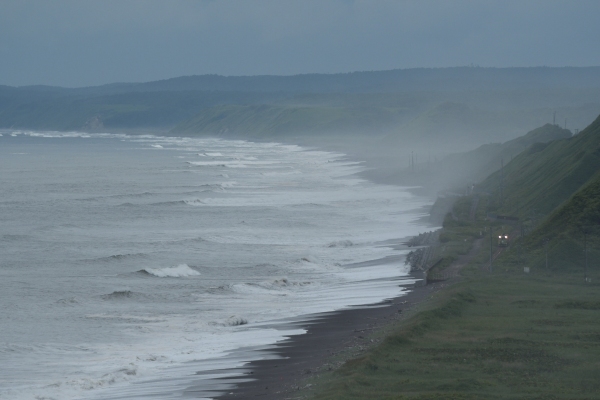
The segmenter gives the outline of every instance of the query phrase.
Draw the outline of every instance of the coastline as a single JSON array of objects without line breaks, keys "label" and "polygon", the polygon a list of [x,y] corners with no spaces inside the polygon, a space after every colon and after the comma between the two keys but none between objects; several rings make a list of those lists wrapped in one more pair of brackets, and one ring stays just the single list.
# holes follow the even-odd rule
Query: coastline
[{"label": "coastline", "polygon": [[[304,334],[292,336],[285,340],[263,348],[241,348],[231,353],[247,353],[247,358],[241,357],[236,360],[252,359],[256,360],[232,369],[216,371],[218,377],[202,388],[193,384],[183,391],[184,397],[205,398],[207,393],[214,393],[214,398],[245,398],[270,395],[266,398],[281,398],[297,392],[306,378],[314,377],[317,372],[338,367],[343,361],[339,361],[339,357],[354,358],[380,341],[367,338],[370,334],[405,318],[406,312],[428,297],[437,288],[433,287],[426,288],[409,283],[418,278],[410,275],[399,276],[397,275],[381,281],[389,285],[398,285],[408,290],[395,297],[376,304],[359,305],[346,309],[324,313],[302,315],[288,320],[276,320],[272,322],[274,329],[287,329],[291,327],[306,330]],[[407,237],[402,239],[392,239],[377,243],[377,246],[404,250]],[[403,256],[397,255],[360,263],[375,266],[389,262],[400,263]],[[420,225],[427,225],[423,220],[426,213],[422,206],[414,211],[420,214]],[[352,156],[346,155],[346,159],[357,159],[356,155]],[[196,373],[200,377],[210,371]],[[218,362],[209,367],[218,369]],[[379,294],[376,298],[380,299],[386,297]],[[389,296],[399,292],[392,291]],[[399,183],[387,183],[392,186]],[[201,383],[208,383],[206,379]],[[350,267],[355,264],[346,264]]]},{"label": "coastline", "polygon": [[[335,370],[348,360],[359,357],[369,349],[381,342],[381,338],[370,339],[371,334],[380,332],[405,319],[412,314],[412,310],[449,283],[444,282],[427,285],[423,284],[421,275],[411,273],[403,277],[398,277],[399,281],[411,278],[417,282],[401,286],[407,289],[405,293],[379,303],[363,305],[330,312],[299,316],[288,324],[281,323],[280,327],[304,329],[306,333],[292,336],[265,349],[238,349],[240,353],[249,352],[253,355],[250,362],[228,371],[234,372],[223,377],[223,370],[205,371],[201,373],[220,375],[208,388],[203,383],[196,388],[191,387],[184,391],[185,397],[220,400],[259,398],[264,399],[297,399],[306,397],[310,385],[307,380],[316,376],[321,372]],[[232,135],[227,137],[216,136],[216,138],[227,140],[244,140],[254,142],[276,142],[284,144],[301,146],[305,149],[342,153],[346,159],[362,163],[367,168],[355,175],[377,184],[404,186],[413,195],[432,198],[432,207],[435,199],[431,192],[421,187],[406,185],[376,163],[356,148],[352,150],[309,138],[291,138],[275,140],[271,138],[257,138]],[[390,240],[384,245],[399,250],[406,249],[407,238]],[[431,213],[424,209],[431,206],[423,206],[423,215],[419,219],[422,224],[435,229],[430,219]],[[179,135],[168,132],[167,136],[196,136],[192,135]],[[366,261],[375,265],[383,260]]]},{"label": "coastline", "polygon": [[448,284],[438,283],[425,286],[417,283],[406,286],[410,290],[402,295],[380,303],[322,314],[318,314],[300,323],[297,327],[307,329],[305,334],[293,336],[282,342],[277,343],[268,353],[274,356],[260,360],[252,361],[242,367],[245,371],[245,380],[238,377],[220,379],[222,383],[231,383],[234,388],[212,398],[216,400],[244,399],[258,397],[262,399],[296,399],[306,394],[311,385],[305,381],[323,372],[337,369],[347,360],[358,357],[371,347],[381,342],[381,338],[368,337],[410,316],[413,309]]}]

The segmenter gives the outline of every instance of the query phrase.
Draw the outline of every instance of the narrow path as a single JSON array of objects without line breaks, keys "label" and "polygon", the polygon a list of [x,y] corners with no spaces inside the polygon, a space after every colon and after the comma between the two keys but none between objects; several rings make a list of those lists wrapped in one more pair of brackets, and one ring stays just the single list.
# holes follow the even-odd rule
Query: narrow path
[{"label": "narrow path", "polygon": [[442,271],[431,276],[431,281],[428,277],[428,282],[444,281],[455,277],[459,276],[460,270],[471,262],[474,257],[478,254],[484,242],[484,238],[479,238],[474,241],[468,253],[459,257],[459,258]]},{"label": "narrow path", "polygon": [[484,242],[484,238],[479,238],[474,241],[472,246],[468,253],[461,256],[446,269],[450,274],[450,276],[457,276],[462,268],[469,264],[472,260],[479,252]]}]

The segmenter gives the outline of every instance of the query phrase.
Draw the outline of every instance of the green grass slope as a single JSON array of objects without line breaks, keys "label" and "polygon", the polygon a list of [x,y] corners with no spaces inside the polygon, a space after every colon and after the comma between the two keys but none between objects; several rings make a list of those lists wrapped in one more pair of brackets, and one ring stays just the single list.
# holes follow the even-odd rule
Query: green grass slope
[{"label": "green grass slope", "polygon": [[524,218],[533,215],[544,216],[549,214],[557,207],[567,200],[594,176],[600,169],[600,116],[595,121],[579,134],[568,139],[554,141],[550,143],[539,143],[535,144],[508,163],[503,170],[491,175],[479,185],[479,190],[489,192],[492,196],[492,209],[501,213],[510,213]]},{"label": "green grass slope", "polygon": [[336,372],[326,374],[316,381],[316,389],[311,398],[322,400],[380,399],[385,400],[418,400],[583,399],[597,398],[600,389],[598,360],[600,356],[599,318],[600,308],[596,286],[582,286],[580,282],[564,277],[557,279],[542,277],[529,279],[505,275],[492,278],[482,277],[459,284],[431,301],[426,308],[397,327],[374,348],[361,356],[348,362]]},{"label": "green grass slope", "polygon": [[546,143],[556,140],[565,139],[572,136],[571,132],[556,125],[548,124],[533,130],[522,136],[504,143],[498,143],[486,144],[468,152],[451,154],[438,162],[435,166],[436,177],[440,182],[444,182],[446,187],[460,187],[483,180],[491,174],[501,168],[502,163],[507,164],[516,156],[535,143]]},{"label": "green grass slope", "polygon": [[585,227],[600,226],[600,171],[598,171],[594,177],[583,187],[572,196],[565,204],[560,207],[553,213],[549,217],[540,228],[541,231],[556,232],[571,232]]},{"label": "green grass slope", "polygon": [[[566,201],[558,207],[529,234],[515,244],[526,258],[520,257],[514,252],[505,254],[499,261],[508,267],[517,267],[525,261],[534,268],[556,272],[568,272],[579,273],[582,277],[585,273],[586,256],[588,260],[588,266],[587,277],[596,267],[600,258],[600,170],[588,182]],[[548,255],[548,264],[546,267],[546,250]]]}]

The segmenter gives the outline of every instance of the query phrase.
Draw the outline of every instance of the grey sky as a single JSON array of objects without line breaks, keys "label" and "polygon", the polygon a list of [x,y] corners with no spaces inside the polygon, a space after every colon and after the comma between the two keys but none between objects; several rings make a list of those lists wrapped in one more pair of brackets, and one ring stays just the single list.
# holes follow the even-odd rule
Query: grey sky
[{"label": "grey sky", "polygon": [[85,86],[121,81],[148,81],[184,75],[215,73],[224,75],[289,74],[316,72],[341,72],[420,67],[440,67],[470,65],[493,66],[583,66],[600,65],[600,1],[594,0],[498,0],[416,0],[410,1],[362,0],[168,0],[53,0],[1,0],[0,9],[0,84],[14,85],[45,84],[67,86]]}]

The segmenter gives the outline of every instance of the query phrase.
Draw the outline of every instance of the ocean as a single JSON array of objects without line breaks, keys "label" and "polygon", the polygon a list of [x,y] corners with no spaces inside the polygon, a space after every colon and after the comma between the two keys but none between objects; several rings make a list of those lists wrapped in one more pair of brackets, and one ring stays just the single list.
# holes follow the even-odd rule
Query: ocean
[{"label": "ocean", "polygon": [[254,143],[249,141],[140,135],[10,131],[0,132],[0,399],[152,399],[186,398],[190,386],[210,399],[217,377],[236,376],[236,367],[268,353],[241,349],[264,349],[304,330],[288,322],[319,313],[375,303],[401,295],[413,281],[402,258],[406,251],[395,249],[390,243],[428,230],[420,218],[429,200],[412,194],[406,188],[372,183],[355,175],[365,167],[341,154],[275,143]]}]

